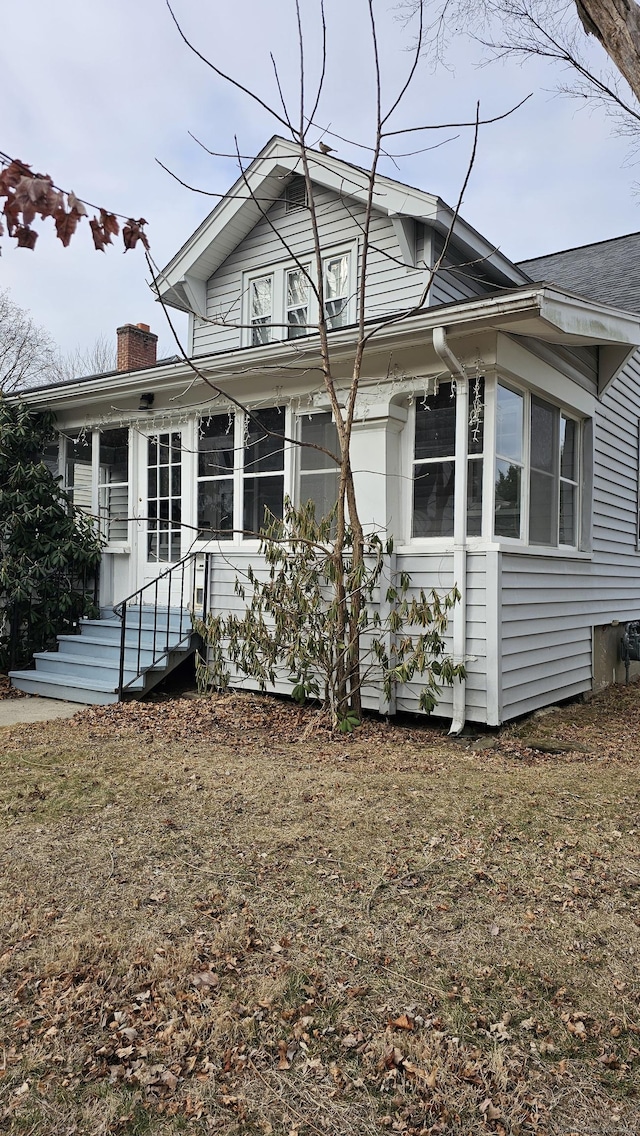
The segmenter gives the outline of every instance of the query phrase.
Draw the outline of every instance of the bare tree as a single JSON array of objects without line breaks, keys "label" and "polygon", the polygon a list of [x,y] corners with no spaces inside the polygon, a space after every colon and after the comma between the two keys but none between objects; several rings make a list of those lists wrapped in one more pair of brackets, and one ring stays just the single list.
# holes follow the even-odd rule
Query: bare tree
[{"label": "bare tree", "polygon": [[114,339],[103,334],[97,337],[93,344],[87,348],[77,347],[65,353],[59,353],[55,362],[52,373],[53,380],[58,382],[71,381],[76,378],[107,373],[116,369],[116,358],[117,354]]},{"label": "bare tree", "polygon": [[48,333],[34,322],[29,312],[21,308],[11,300],[9,291],[0,291],[0,393],[8,393],[49,381],[55,361],[55,346]]},{"label": "bare tree", "polygon": [[[519,58],[537,57],[551,60],[574,72],[573,82],[558,85],[561,92],[594,102],[616,117],[621,132],[636,138],[640,131],[640,8],[634,0],[426,0],[430,20],[425,36],[432,58],[439,61],[444,57],[450,38],[462,34],[474,39],[487,50],[492,58],[511,56]],[[595,37],[614,66],[596,70],[588,58],[587,41],[589,36]],[[423,5],[422,0],[401,0],[400,12],[412,16]]]},{"label": "bare tree", "polygon": [[[367,541],[360,516],[351,461],[351,439],[367,344],[392,322],[416,315],[427,305],[430,286],[446,257],[458,212],[473,167],[481,119],[478,106],[468,123],[422,124],[405,129],[396,127],[395,115],[405,100],[419,66],[423,48],[423,4],[417,4],[415,45],[406,75],[387,105],[383,104],[382,62],[373,0],[366,0],[368,43],[374,80],[374,126],[370,140],[362,148],[369,156],[367,169],[358,172],[364,177],[364,215],[359,224],[359,257],[356,296],[357,314],[350,379],[346,393],[338,385],[332,350],[323,267],[325,253],[312,169],[319,156],[310,152],[317,143],[323,89],[327,65],[327,32],[323,0],[318,5],[319,27],[312,38],[317,50],[314,62],[320,78],[310,95],[308,89],[309,61],[304,53],[306,46],[300,0],[294,0],[298,44],[299,82],[298,104],[295,115],[289,110],[275,61],[272,57],[278,101],[273,107],[250,87],[222,69],[189,40],[167,1],[178,32],[187,47],[215,74],[264,109],[293,142],[299,154],[299,171],[305,183],[313,269],[290,248],[270,218],[269,207],[253,192],[245,158],[237,147],[236,156],[247,195],[306,281],[319,316],[313,328],[318,337],[322,384],[337,430],[338,448],[335,454],[315,445],[337,466],[338,484],[329,575],[336,600],[335,638],[343,646],[337,668],[337,718],[360,719],[362,706],[361,631],[367,621],[363,620]],[[367,309],[372,226],[375,215],[376,180],[380,161],[404,134],[446,128],[466,125],[472,132],[471,157],[450,228],[436,261],[426,266],[423,291],[411,310],[373,323]],[[184,354],[185,361],[204,382],[230,404],[247,411],[230,392],[215,385],[198,365]],[[147,252],[159,297],[162,283],[161,275]],[[320,141],[320,155],[330,153],[330,146]],[[455,670],[455,678],[465,674],[462,663]],[[341,137],[323,129],[323,136]],[[286,438],[287,443],[300,444],[296,438]]]}]

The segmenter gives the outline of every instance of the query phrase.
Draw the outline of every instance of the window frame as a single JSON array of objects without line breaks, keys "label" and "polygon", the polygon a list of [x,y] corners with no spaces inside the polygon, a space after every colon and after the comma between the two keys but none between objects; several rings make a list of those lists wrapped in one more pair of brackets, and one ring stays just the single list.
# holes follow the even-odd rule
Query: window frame
[{"label": "window frame", "polygon": [[[127,504],[126,519],[126,537],[122,540],[112,540],[106,539],[105,545],[106,551],[130,546],[131,534],[131,462],[132,458],[131,449],[131,431],[129,427],[112,425],[98,429],[94,446],[97,450],[98,513],[99,528],[102,534],[109,529],[109,517],[102,505],[102,493],[106,488],[117,489],[126,488],[126,500]],[[102,481],[103,465],[100,460],[101,437],[104,433],[121,429],[126,432],[127,458],[127,481]]]},{"label": "window frame", "polygon": [[[547,393],[523,387],[497,374],[495,385],[494,413],[495,423],[493,465],[493,485],[491,501],[490,530],[492,542],[505,543],[508,547],[528,549],[533,552],[551,551],[555,554],[573,555],[583,550],[583,503],[585,490],[583,474],[586,420],[584,416],[549,397]],[[556,444],[554,480],[555,494],[555,544],[531,540],[531,474],[537,470],[532,468],[532,407],[535,401],[555,411],[554,437]],[[507,460],[521,468],[520,501],[520,533],[518,537],[512,537],[495,532],[495,495],[497,464],[499,460]],[[500,387],[522,398],[522,460],[500,457],[498,452],[497,431],[498,394]],[[575,488],[574,525],[575,542],[571,544],[560,543],[561,520],[560,495],[563,482],[571,485]],[[574,479],[562,478],[561,471],[560,425],[563,419],[575,424],[574,463]]]},{"label": "window frame", "polygon": [[[311,498],[304,496],[302,490],[306,477],[335,475],[336,481],[336,501],[338,487],[340,467],[326,458],[324,465],[303,469],[305,449],[303,436],[305,423],[317,417],[322,416],[329,419],[336,431],[336,442],[338,446],[337,429],[331,412],[320,408],[314,408],[304,412],[299,412],[297,416],[295,437],[301,443],[296,446],[295,465],[295,493],[292,497],[299,509]],[[321,517],[316,513],[316,521],[320,521]],[[335,456],[339,456],[339,450]]]},{"label": "window frame", "polygon": [[[315,261],[306,254],[298,260],[287,258],[263,268],[245,272],[242,279],[242,291],[243,295],[241,345],[245,347],[260,347],[276,342],[291,342],[317,333],[319,310],[312,284],[317,287],[317,271]],[[307,328],[305,333],[293,336],[289,334],[290,325],[288,318],[289,309],[287,301],[287,285],[289,272],[302,270],[309,274]],[[343,256],[347,256],[347,291],[344,308],[344,318],[340,326],[346,327],[354,323],[355,315],[355,278],[358,248],[357,241],[351,241],[345,244],[340,244],[322,253],[323,295],[325,266],[331,261]],[[253,285],[262,279],[271,278],[272,297],[271,322],[268,326],[268,338],[265,343],[254,343],[254,326],[251,313]],[[334,330],[327,319],[327,328],[330,333]]]},{"label": "window frame", "polygon": [[[83,434],[90,440],[91,450],[91,507],[81,509],[86,515],[90,516],[98,532],[102,532],[102,515],[100,497],[100,492],[103,487],[100,478],[100,436],[102,432],[120,428],[120,423],[116,422],[87,430],[80,426],[69,426],[59,432],[59,484],[64,491],[69,492],[68,468],[70,443]],[[127,442],[127,533],[125,540],[113,541],[107,540],[103,546],[103,554],[131,553],[132,541],[132,504],[133,464],[134,460],[132,426],[122,427],[128,431]]]},{"label": "window frame", "polygon": [[[282,498],[291,493],[291,486],[295,483],[291,451],[295,448],[284,440],[282,449],[283,457],[281,468],[271,471],[251,471],[245,464],[245,457],[249,414],[244,410],[229,408],[210,417],[232,414],[233,426],[230,435],[233,439],[234,464],[229,474],[206,476],[201,477],[198,471],[200,432],[200,423],[209,417],[208,412],[201,412],[197,419],[195,455],[197,485],[214,480],[231,480],[233,488],[233,530],[229,537],[201,536],[196,502],[196,533],[195,544],[204,551],[210,546],[227,550],[233,547],[256,548],[260,541],[259,531],[245,534],[244,526],[245,514],[245,483],[251,479],[282,478]],[[291,410],[287,407],[271,404],[248,408],[255,416],[265,411],[278,410],[282,417],[282,432],[284,438],[291,437]]]}]

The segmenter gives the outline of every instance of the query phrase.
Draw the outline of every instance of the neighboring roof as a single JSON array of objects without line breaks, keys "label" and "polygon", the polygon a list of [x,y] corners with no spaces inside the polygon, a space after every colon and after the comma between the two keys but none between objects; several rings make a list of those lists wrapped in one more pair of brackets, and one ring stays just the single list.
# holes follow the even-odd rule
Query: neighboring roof
[{"label": "neighboring roof", "polygon": [[[176,307],[197,311],[205,303],[204,288],[207,280],[256,225],[268,209],[282,194],[292,175],[302,171],[300,146],[275,135],[244,171],[241,176],[159,275],[158,286],[163,299]],[[518,267],[460,217],[440,198],[382,175],[376,175],[373,201],[375,208],[391,217],[416,219],[445,234],[453,223],[456,243],[473,259],[482,259],[487,267],[493,269],[501,283],[511,286],[527,283],[526,278]],[[330,189],[343,196],[366,203],[369,190],[368,172],[339,158],[308,149],[307,157],[313,182]]]},{"label": "neighboring roof", "polygon": [[612,239],[598,242],[519,262],[519,266],[535,281],[553,283],[601,303],[640,314],[640,233],[633,233]]}]

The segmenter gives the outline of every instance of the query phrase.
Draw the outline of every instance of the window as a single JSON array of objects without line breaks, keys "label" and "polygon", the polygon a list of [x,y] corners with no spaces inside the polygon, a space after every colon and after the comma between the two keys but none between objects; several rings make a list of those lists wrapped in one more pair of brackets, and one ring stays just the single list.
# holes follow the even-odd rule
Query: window
[{"label": "window", "polygon": [[285,411],[277,408],[269,408],[254,412],[246,418],[243,473],[243,528],[245,537],[256,535],[265,527],[265,509],[277,517],[282,517],[284,493],[284,449]]},{"label": "window", "polygon": [[60,473],[60,439],[57,437],[45,445],[41,460],[56,480],[58,480]]},{"label": "window", "polygon": [[289,339],[297,338],[308,333],[309,311],[309,282],[305,272],[298,268],[287,270],[286,279],[286,311],[287,333]]},{"label": "window", "polygon": [[[580,424],[557,407],[535,395],[515,391],[499,383],[497,390],[496,435],[495,509],[494,529],[496,536],[527,540],[533,545],[575,547],[578,543],[578,507]],[[527,442],[529,461],[525,461]]]},{"label": "window", "polygon": [[251,333],[251,342],[253,346],[270,342],[272,337],[273,309],[273,278],[270,274],[250,281],[249,293]]},{"label": "window", "polygon": [[66,451],[64,487],[70,495],[74,506],[88,514],[92,514],[92,434],[81,433],[76,436],[67,436],[66,441]]},{"label": "window", "polygon": [[[241,340],[247,346],[258,346],[285,339],[292,340],[317,331],[318,316],[317,287],[317,270],[314,261],[295,263],[288,262],[274,266],[267,272],[245,276],[243,286],[243,323],[246,327]],[[351,298],[353,293],[352,268],[356,250],[345,250],[323,258],[322,281],[327,328],[336,329],[348,325],[353,319]]]},{"label": "window", "polygon": [[128,467],[128,429],[123,427],[100,431],[99,439],[99,511],[101,536],[109,543],[125,543],[128,538],[128,506],[129,490]]},{"label": "window", "polygon": [[521,533],[521,500],[522,490],[524,399],[523,395],[498,384],[496,410],[496,461],[495,484],[495,536],[519,538]]},{"label": "window", "polygon": [[326,317],[329,328],[338,328],[344,326],[348,323],[349,275],[349,253],[345,253],[325,260],[324,265],[324,293]]},{"label": "window", "polygon": [[301,417],[300,432],[300,439],[303,444],[300,449],[299,494],[299,504],[304,506],[310,499],[314,503],[316,521],[329,514],[336,504],[338,485],[338,467],[327,455],[316,449],[309,448],[309,444],[322,447],[339,457],[339,447],[337,430],[330,413],[320,413]]},{"label": "window", "polygon": [[198,535],[200,539],[214,538],[227,540],[233,537],[234,469],[234,417],[225,414],[212,416],[200,422],[198,456]]},{"label": "window", "polygon": [[151,434],[148,439],[147,461],[148,489],[147,553],[149,562],[160,562],[175,563],[180,559],[181,545],[182,447],[180,432]]},{"label": "window", "polygon": [[[456,405],[455,392],[450,382],[440,384],[437,392],[423,399],[416,408],[414,462],[413,537],[452,537],[454,532],[455,469]],[[483,423],[484,411],[484,380],[479,378],[470,384],[468,442],[467,533],[473,536],[480,535],[482,518]]]}]

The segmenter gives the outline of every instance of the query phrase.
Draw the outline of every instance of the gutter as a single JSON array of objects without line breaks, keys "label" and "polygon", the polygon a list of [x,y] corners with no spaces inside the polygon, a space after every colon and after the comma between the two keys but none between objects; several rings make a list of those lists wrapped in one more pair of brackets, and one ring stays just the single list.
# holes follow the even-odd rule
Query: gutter
[{"label": "gutter", "polygon": [[[445,328],[441,326],[433,329],[433,348],[447,368],[455,384],[456,398],[454,528],[454,546],[453,557],[454,579],[461,597],[453,610],[453,663],[464,663],[466,657],[467,559],[466,524],[468,473],[468,425],[469,383],[463,365],[449,347]],[[462,679],[453,685],[453,714],[449,734],[458,736],[464,728],[466,715],[466,680]]]}]

